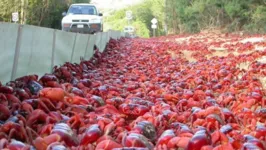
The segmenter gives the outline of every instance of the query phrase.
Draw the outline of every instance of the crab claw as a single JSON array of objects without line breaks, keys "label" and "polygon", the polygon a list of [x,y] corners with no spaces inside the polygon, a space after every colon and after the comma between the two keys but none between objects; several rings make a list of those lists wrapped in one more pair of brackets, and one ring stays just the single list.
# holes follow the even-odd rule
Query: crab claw
[{"label": "crab claw", "polygon": [[219,131],[214,131],[216,132],[213,132],[211,136],[212,138],[212,143],[214,144],[218,142],[219,143],[223,144],[227,144],[229,141],[228,137],[223,133]]},{"label": "crab claw", "polygon": [[11,114],[7,106],[0,104],[0,111],[1,109],[0,116],[0,120],[4,121],[9,118]]},{"label": "crab claw", "polygon": [[8,144],[8,140],[4,138],[3,137],[0,141],[0,149],[4,149]]},{"label": "crab claw", "polygon": [[23,143],[19,141],[12,139],[10,144],[8,145],[8,149],[13,150],[20,150],[23,149],[21,150],[28,149],[29,149],[30,146]]},{"label": "crab claw", "polygon": [[169,141],[170,140],[176,136],[174,132],[174,130],[168,129],[170,130],[165,130],[161,135],[158,140],[156,147],[160,145],[166,145]]},{"label": "crab claw", "polygon": [[63,101],[65,95],[65,91],[61,88],[43,88],[39,93],[40,97],[44,97],[49,99],[53,101]]},{"label": "crab claw", "polygon": [[37,148],[35,149],[42,150],[46,150],[48,146],[52,143],[61,141],[61,139],[60,135],[56,134],[52,134],[48,136],[43,138],[39,137],[35,138],[37,139],[33,141],[33,145]]},{"label": "crab claw", "polygon": [[116,142],[112,140],[106,140],[102,141],[98,144],[97,145],[95,149],[96,150],[111,150],[115,148],[122,148],[122,145],[117,143],[118,142]]},{"label": "crab claw", "polygon": [[186,147],[188,144],[191,138],[189,137],[175,137],[170,140],[169,141],[167,144],[167,146],[169,149],[178,148],[186,148]]},{"label": "crab claw", "polygon": [[211,141],[209,136],[208,135],[205,130],[199,130],[201,131],[197,131],[189,142],[187,146],[187,150],[194,150],[202,148],[203,146],[210,145],[212,141]]},{"label": "crab claw", "polygon": [[102,134],[102,132],[98,124],[93,124],[95,125],[92,125],[88,128],[84,134],[83,138],[81,139],[81,143],[79,144],[84,145],[97,141],[101,136]]},{"label": "crab claw", "polygon": [[154,148],[153,144],[150,143],[146,137],[140,134],[134,133],[130,133],[130,134],[125,137],[124,137],[122,142],[123,146],[128,147],[142,147],[146,148],[145,147],[150,149],[150,150]]},{"label": "crab claw", "polygon": [[63,141],[65,141],[66,145],[70,147],[73,146],[77,146],[79,143],[79,141],[78,141],[76,136],[75,136],[73,131],[72,130],[67,124],[63,123],[59,123],[55,125],[51,133],[54,134],[56,134],[60,136]]}]

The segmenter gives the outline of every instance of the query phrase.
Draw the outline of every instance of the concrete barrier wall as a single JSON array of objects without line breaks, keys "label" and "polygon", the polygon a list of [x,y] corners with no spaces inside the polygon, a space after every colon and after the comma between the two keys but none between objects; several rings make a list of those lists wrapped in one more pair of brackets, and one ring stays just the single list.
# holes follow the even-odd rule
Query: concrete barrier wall
[{"label": "concrete barrier wall", "polygon": [[13,24],[1,24],[0,31],[0,51],[1,55],[0,56],[1,64],[0,77],[2,82],[10,80],[11,78],[14,66],[16,50],[17,49],[16,44],[18,40],[18,36],[19,28],[17,25]]},{"label": "concrete barrier wall", "polygon": [[31,74],[36,74],[42,76],[43,74],[51,72],[55,65],[61,65],[66,62],[79,63],[81,58],[88,60],[93,56],[93,50],[95,44],[101,52],[103,52],[107,44],[111,38],[116,39],[123,37],[127,37],[127,35],[118,31],[111,30],[107,32],[98,33],[94,35],[71,33],[58,30],[27,25],[21,25],[17,24],[7,23],[0,22],[0,53],[1,51],[0,60],[1,64],[0,79],[3,83],[13,80],[19,77]]}]

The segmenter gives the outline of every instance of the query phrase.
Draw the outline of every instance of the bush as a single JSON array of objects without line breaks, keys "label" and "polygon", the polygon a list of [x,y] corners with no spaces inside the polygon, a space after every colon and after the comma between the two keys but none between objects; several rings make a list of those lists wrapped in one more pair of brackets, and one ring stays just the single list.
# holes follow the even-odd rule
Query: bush
[{"label": "bush", "polygon": [[245,29],[248,30],[249,30],[255,33],[266,33],[266,7],[264,6],[258,6],[254,12],[251,17],[251,23],[247,25]]},{"label": "bush", "polygon": [[180,31],[192,33],[202,31],[200,30],[211,28],[219,28],[224,29],[229,32],[239,31],[244,29],[250,32],[255,33],[266,33],[266,7],[263,1],[257,1],[245,0],[247,1],[239,0],[178,0],[168,0],[166,6],[169,11],[167,15],[168,25],[173,34],[180,33]]}]

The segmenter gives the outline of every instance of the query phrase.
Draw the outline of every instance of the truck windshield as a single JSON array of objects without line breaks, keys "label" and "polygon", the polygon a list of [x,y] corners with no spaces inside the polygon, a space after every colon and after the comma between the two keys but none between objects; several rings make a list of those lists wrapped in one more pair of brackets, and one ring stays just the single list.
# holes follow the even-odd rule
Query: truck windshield
[{"label": "truck windshield", "polygon": [[68,13],[69,14],[74,14],[89,15],[97,15],[97,12],[95,7],[94,6],[84,5],[73,5],[69,8]]}]

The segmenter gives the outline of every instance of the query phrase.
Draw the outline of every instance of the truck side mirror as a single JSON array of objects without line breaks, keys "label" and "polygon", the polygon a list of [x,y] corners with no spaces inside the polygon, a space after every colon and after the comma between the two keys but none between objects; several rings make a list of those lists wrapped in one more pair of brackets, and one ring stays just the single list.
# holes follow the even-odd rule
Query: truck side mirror
[{"label": "truck side mirror", "polygon": [[99,16],[103,16],[103,14],[101,13],[99,13]]}]

